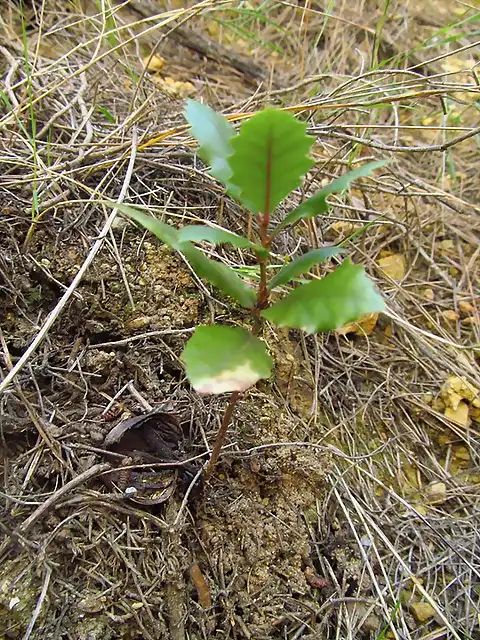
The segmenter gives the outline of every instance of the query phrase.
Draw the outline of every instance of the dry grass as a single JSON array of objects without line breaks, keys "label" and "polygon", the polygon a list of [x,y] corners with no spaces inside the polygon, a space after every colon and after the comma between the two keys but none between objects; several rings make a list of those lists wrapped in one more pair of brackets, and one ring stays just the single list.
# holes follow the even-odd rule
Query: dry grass
[{"label": "dry grass", "polygon": [[[479,420],[463,427],[445,416],[439,393],[449,375],[461,377],[480,390],[479,240],[478,97],[475,10],[464,4],[386,4],[366,2],[359,5],[280,2],[240,4],[207,1],[181,9],[152,2],[24,2],[23,21],[17,2],[2,1],[0,71],[4,85],[0,137],[2,391],[0,421],[4,484],[1,496],[0,638],[327,638],[478,639],[480,558],[478,546]],[[272,101],[309,120],[317,162],[304,193],[367,159],[388,158],[388,168],[334,201],[328,216],[296,230],[275,247],[279,257],[318,243],[343,241],[355,261],[363,263],[385,295],[389,309],[371,335],[308,337],[268,332],[266,338],[279,363],[275,382],[251,391],[238,410],[220,472],[191,503],[178,497],[161,510],[141,510],[91,480],[106,470],[101,445],[110,426],[105,410],[136,411],[169,400],[191,429],[185,457],[205,457],[226,400],[198,398],[188,390],[177,355],[195,323],[236,316],[178,260],[98,203],[107,198],[144,205],[175,222],[209,220],[245,233],[247,224],[238,205],[222,199],[222,192],[195,159],[182,116],[183,98],[159,89],[142,67],[143,57],[155,50],[166,59],[166,75],[194,84],[196,97],[228,112],[235,122]],[[387,253],[403,255],[407,269],[400,279],[389,278],[377,264]],[[189,27],[217,44],[206,57],[184,45]],[[247,269],[235,252],[219,250],[218,258]],[[213,607],[204,610],[206,598],[196,565],[207,581]],[[430,608],[426,621],[418,621],[419,602]]]}]

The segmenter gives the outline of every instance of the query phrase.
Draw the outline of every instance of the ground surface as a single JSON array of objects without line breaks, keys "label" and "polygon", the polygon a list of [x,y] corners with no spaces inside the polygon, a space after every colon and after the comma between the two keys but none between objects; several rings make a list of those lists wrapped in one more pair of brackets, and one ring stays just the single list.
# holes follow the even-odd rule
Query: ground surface
[{"label": "ground surface", "polygon": [[[0,208],[1,371],[3,380],[43,329],[49,329],[9,385],[3,383],[0,410],[1,490],[0,638],[131,639],[269,638],[396,639],[479,638],[480,562],[478,543],[480,378],[478,121],[478,12],[463,3],[287,3],[202,3],[190,6],[157,2],[23,2],[1,1],[0,70],[2,81]],[[179,476],[174,494],[162,505],[146,506],[129,501],[98,478],[107,470],[104,437],[121,420],[153,408],[177,414],[183,429],[182,459],[204,460],[228,399],[197,397],[186,383],[178,354],[196,324],[206,322],[244,323],[245,317],[193,276],[187,264],[122,218],[105,227],[109,214],[99,201],[107,198],[146,205],[175,224],[207,220],[245,234],[249,222],[198,162],[181,114],[188,94],[230,114],[253,112],[268,103],[291,107],[310,123],[317,163],[304,188],[307,193],[368,159],[389,159],[389,167],[332,201],[328,216],[297,229],[274,248],[278,256],[299,254],[311,245],[343,241],[354,261],[364,264],[387,299],[388,313],[337,334],[305,338],[298,333],[267,330],[264,337],[277,362],[275,378],[248,393],[237,408],[217,474],[184,500],[185,484]],[[247,268],[237,253],[219,248],[217,258]],[[158,71],[145,73],[145,57],[154,53]],[[91,257],[93,262],[73,288],[74,278]]]}]

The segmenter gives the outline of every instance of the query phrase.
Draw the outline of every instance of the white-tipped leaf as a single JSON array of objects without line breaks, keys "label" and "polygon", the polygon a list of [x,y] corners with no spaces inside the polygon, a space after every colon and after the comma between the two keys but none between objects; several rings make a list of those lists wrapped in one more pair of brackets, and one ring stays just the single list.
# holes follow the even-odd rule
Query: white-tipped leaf
[{"label": "white-tipped leaf", "polygon": [[259,380],[270,376],[273,365],[273,361],[266,351],[265,344],[250,332],[240,327],[230,327],[218,325],[198,326],[193,335],[189,340],[182,354],[181,358],[185,365],[188,379],[196,391],[202,394],[218,394],[236,391],[244,391],[254,385]]}]

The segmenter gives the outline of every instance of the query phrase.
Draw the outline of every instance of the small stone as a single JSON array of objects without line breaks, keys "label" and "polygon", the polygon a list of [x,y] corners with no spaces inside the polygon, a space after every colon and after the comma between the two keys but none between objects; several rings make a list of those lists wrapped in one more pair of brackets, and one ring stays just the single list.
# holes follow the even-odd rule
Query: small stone
[{"label": "small stone", "polygon": [[103,442],[104,438],[104,434],[100,431],[96,429],[91,429],[89,433],[90,435],[91,440],[96,443],[100,443]]},{"label": "small stone", "polygon": [[64,432],[63,427],[52,424],[50,424],[46,429],[48,435],[55,439],[56,439],[60,438],[63,434]]},{"label": "small stone", "polygon": [[146,70],[151,73],[160,71],[164,68],[165,64],[165,59],[161,56],[155,53],[154,54],[150,54],[144,57],[143,64]]},{"label": "small stone", "polygon": [[456,311],[452,310],[444,310],[441,315],[445,318],[443,319],[447,320],[449,322],[455,322],[459,319],[459,315]]},{"label": "small stone", "polygon": [[151,320],[151,316],[140,316],[130,320],[125,323],[124,327],[128,330],[137,330],[142,329],[149,326]]},{"label": "small stone", "polygon": [[440,504],[446,501],[447,495],[446,488],[446,484],[442,482],[435,482],[427,487],[426,490],[427,500],[429,504]]},{"label": "small stone", "polygon": [[466,301],[461,301],[458,303],[458,307],[461,312],[467,314],[467,315],[476,313],[475,312],[475,308],[470,302]]},{"label": "small stone", "polygon": [[422,602],[417,603],[413,603],[410,607],[415,618],[418,622],[422,623],[427,621],[434,617],[436,613],[434,608],[428,603]]},{"label": "small stone", "polygon": [[432,288],[427,288],[423,290],[423,298],[429,301],[433,301],[435,298],[435,294]]},{"label": "small stone", "polygon": [[84,613],[91,614],[97,613],[103,610],[105,606],[105,596],[100,597],[94,596],[88,596],[80,600],[77,604],[77,608]]}]

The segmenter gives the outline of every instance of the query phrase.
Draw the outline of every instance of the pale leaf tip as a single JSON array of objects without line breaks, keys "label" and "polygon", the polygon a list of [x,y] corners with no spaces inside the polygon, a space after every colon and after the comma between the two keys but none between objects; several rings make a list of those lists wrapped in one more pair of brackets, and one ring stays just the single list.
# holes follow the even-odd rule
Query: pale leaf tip
[{"label": "pale leaf tip", "polygon": [[200,378],[192,382],[192,385],[197,392],[201,394],[218,394],[236,391],[245,391],[254,385],[262,377],[247,363],[233,369],[222,371],[219,375]]}]

